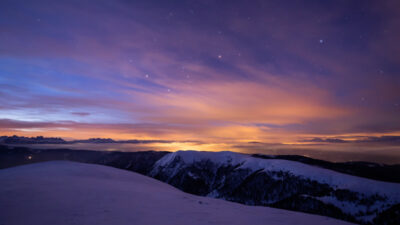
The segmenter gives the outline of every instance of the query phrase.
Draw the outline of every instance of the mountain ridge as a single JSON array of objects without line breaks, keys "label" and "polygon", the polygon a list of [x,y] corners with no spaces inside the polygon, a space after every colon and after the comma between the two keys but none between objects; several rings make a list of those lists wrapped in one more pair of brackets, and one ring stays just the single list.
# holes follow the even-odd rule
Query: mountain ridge
[{"label": "mountain ridge", "polygon": [[297,162],[279,159],[262,159],[243,154],[230,152],[214,152],[178,151],[166,155],[155,163],[153,170],[148,175],[170,184],[188,193],[218,198],[250,205],[270,206],[287,209],[329,216],[353,222],[366,224],[373,223],[383,213],[396,207],[400,202],[400,184],[377,181],[365,178],[357,177]]},{"label": "mountain ridge", "polygon": [[[82,161],[98,164],[103,164],[99,162],[108,154],[113,155],[117,155],[122,158],[134,157],[136,152],[105,151],[85,150],[73,150],[66,148],[44,149],[39,149],[31,148],[32,145],[17,146],[0,144],[0,153],[3,157],[0,160],[0,169],[8,167],[32,162],[33,161],[44,161],[54,159],[62,159],[74,161],[84,160]],[[254,157],[268,159],[282,159],[299,162],[306,164],[312,165],[342,173],[382,181],[400,183],[400,164],[390,165],[367,162],[332,162],[295,155],[273,155],[251,154]],[[141,152],[154,152],[154,155],[158,153],[161,155],[170,153],[166,151],[138,151]],[[29,155],[32,155],[32,159],[28,160],[27,159]]]},{"label": "mountain ridge", "polygon": [[53,150],[45,150],[14,147],[0,146],[0,168],[2,168],[29,163],[54,160],[68,160],[110,166],[143,174],[160,180],[188,193],[222,199],[249,205],[268,206],[328,216],[352,222],[367,224],[385,224],[378,221],[384,221],[388,219],[382,219],[396,216],[398,212],[400,184],[373,180],[355,176],[291,160],[279,159],[265,159],[246,154],[230,152],[202,152],[194,151],[162,152],[151,151],[143,152],[109,152],[59,149]]}]

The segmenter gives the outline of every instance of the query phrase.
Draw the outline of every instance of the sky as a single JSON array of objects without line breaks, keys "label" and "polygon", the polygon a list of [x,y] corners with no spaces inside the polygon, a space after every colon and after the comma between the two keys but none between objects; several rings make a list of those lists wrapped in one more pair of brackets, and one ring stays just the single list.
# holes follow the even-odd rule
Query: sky
[{"label": "sky", "polygon": [[44,136],[77,139],[96,137],[117,139],[167,140],[167,150],[189,149],[202,150],[228,150],[264,152],[270,150],[282,152],[286,149],[311,148],[320,153],[340,151],[344,154],[365,154],[371,152],[400,160],[400,18],[400,2],[395,0],[381,1],[358,0],[294,1],[174,1],[82,0],[54,1],[1,0],[0,5],[0,135]]}]

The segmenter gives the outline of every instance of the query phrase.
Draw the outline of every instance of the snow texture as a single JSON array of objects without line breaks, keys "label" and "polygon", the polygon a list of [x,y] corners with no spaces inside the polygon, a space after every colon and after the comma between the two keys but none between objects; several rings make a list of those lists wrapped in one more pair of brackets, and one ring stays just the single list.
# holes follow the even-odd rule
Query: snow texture
[{"label": "snow texture", "polygon": [[215,164],[224,165],[241,165],[237,168],[249,169],[255,171],[262,169],[265,171],[286,171],[294,175],[303,177],[323,183],[325,183],[336,188],[345,189],[367,194],[378,194],[389,197],[392,202],[400,202],[400,184],[373,180],[344,174],[330,170],[309,165],[298,162],[278,159],[264,159],[252,157],[249,155],[231,152],[211,152],[189,151],[177,151],[179,152],[170,153],[159,160],[153,168],[161,168],[170,164],[179,157],[180,161],[183,161],[183,164],[189,165],[194,162],[205,160],[209,160]]},{"label": "snow texture", "polygon": [[[158,225],[214,224],[219,225],[252,224],[287,225],[294,224],[298,225],[305,224],[331,225],[350,224],[345,222],[325,217],[312,215],[265,207],[246,206],[221,200],[190,195],[158,181],[135,173],[104,166],[62,161],[54,161],[50,162],[33,164],[0,170],[0,224],[9,225],[43,225],[47,224],[68,225],[78,224],[93,225],[113,224]],[[235,161],[239,155],[233,154],[221,153],[219,161],[231,156]],[[257,162],[246,159],[246,166],[255,166]],[[189,153],[185,156],[185,160],[195,160]],[[279,162],[270,166],[282,166]]]}]

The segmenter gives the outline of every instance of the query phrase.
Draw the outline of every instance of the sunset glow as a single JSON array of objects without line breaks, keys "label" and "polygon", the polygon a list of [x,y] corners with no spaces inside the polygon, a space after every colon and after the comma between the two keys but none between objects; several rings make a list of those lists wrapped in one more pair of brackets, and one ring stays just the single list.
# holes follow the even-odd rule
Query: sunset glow
[{"label": "sunset glow", "polygon": [[[398,1],[358,1],[356,5],[345,1],[321,1],[317,4],[308,2],[256,1],[251,4],[241,1],[226,3],[217,1],[176,2],[168,4],[162,1],[36,1],[4,0],[0,5],[0,135],[10,135],[60,137],[67,139],[110,138],[117,140],[164,140],[170,142],[146,144],[142,149],[167,150],[171,151],[185,149],[218,151],[227,150],[246,152],[267,152],[303,148],[328,152],[339,152],[367,154],[372,150],[375,154],[400,160],[400,56],[400,18]],[[393,141],[381,141],[382,136],[394,136]]]}]

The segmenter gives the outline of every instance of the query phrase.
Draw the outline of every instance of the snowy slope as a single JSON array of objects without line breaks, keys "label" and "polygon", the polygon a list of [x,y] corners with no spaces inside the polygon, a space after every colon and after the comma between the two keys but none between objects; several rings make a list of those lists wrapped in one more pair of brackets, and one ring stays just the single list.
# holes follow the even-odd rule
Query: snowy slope
[{"label": "snowy slope", "polygon": [[115,224],[122,225],[126,224],[145,225],[169,224],[174,225],[185,224],[230,224],[268,224],[273,225],[288,224],[349,224],[349,223],[329,218],[264,207],[246,206],[221,200],[195,196],[184,193],[168,185],[147,177],[134,173],[109,167],[62,161],[32,164],[0,170],[0,224],[13,225],[38,225],[55,224],[59,225],[80,224],[90,225]]},{"label": "snowy slope", "polygon": [[400,184],[378,181],[349,175],[293,161],[277,159],[266,159],[256,158],[249,155],[226,151],[222,152],[182,151],[178,151],[176,152],[170,153],[159,160],[154,167],[156,170],[170,164],[178,157],[183,163],[188,165],[197,162],[207,160],[219,165],[241,165],[237,168],[242,168],[249,169],[254,171],[262,169],[265,171],[286,171],[294,175],[301,176],[323,183],[331,185],[337,188],[349,189],[363,193],[372,194],[378,193],[379,194],[389,196],[391,200],[398,202],[400,199]]},{"label": "snowy slope", "polygon": [[166,182],[187,192],[205,196],[219,198],[251,205],[259,205],[270,206],[331,216],[337,218],[365,223],[371,222],[385,211],[400,204],[400,184],[378,181],[349,175],[322,168],[293,161],[278,159],[268,159],[256,158],[249,155],[231,152],[210,152],[188,151],[179,151],[166,155],[156,162],[149,175]]}]

